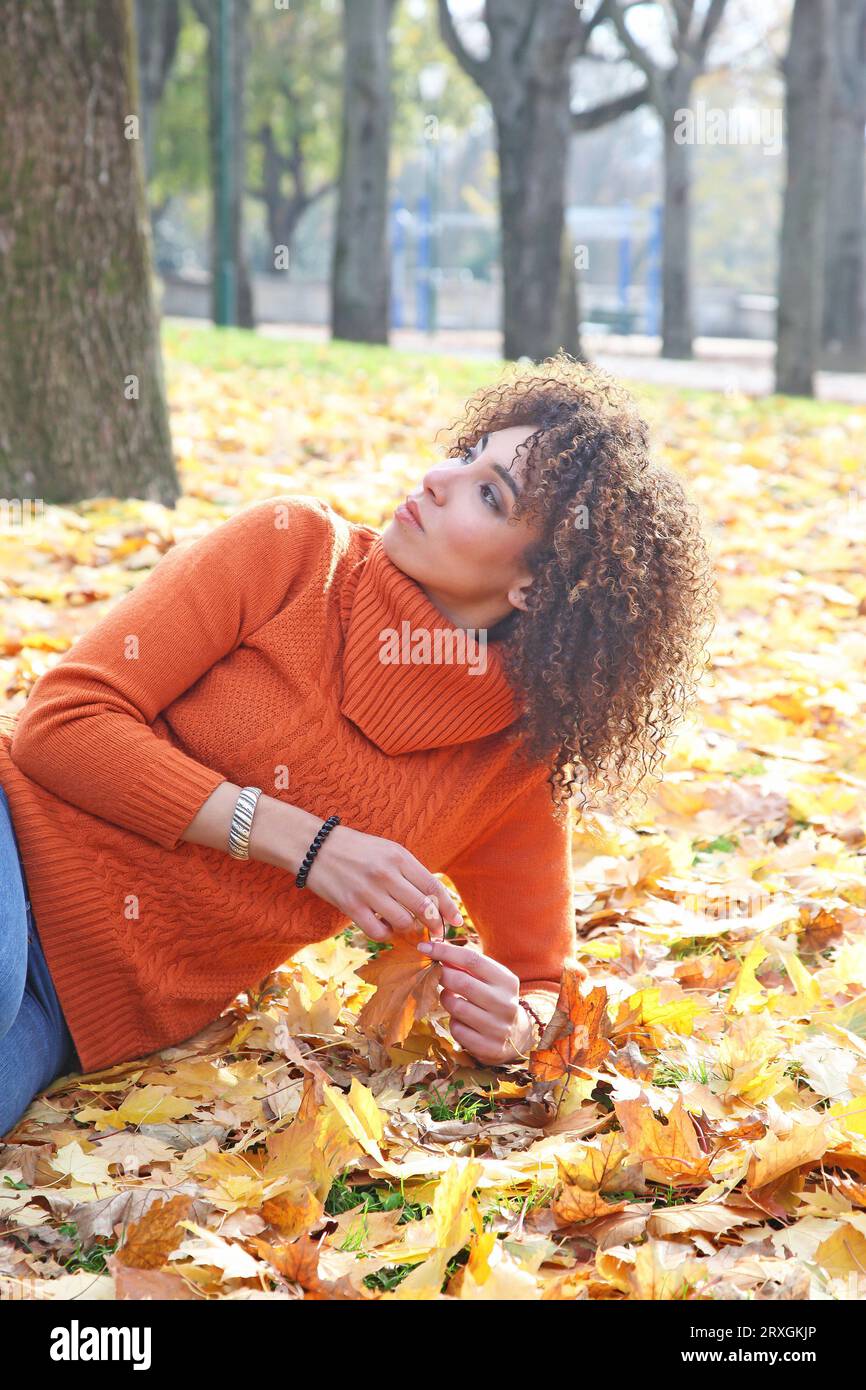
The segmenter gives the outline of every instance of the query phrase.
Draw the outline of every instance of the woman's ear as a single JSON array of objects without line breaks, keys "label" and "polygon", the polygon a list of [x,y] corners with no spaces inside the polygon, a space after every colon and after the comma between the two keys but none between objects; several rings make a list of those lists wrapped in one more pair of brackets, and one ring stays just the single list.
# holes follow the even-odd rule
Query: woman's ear
[{"label": "woman's ear", "polygon": [[509,590],[507,596],[508,600],[513,607],[526,611],[527,607],[526,596],[532,584],[532,575],[527,572],[521,576]]}]

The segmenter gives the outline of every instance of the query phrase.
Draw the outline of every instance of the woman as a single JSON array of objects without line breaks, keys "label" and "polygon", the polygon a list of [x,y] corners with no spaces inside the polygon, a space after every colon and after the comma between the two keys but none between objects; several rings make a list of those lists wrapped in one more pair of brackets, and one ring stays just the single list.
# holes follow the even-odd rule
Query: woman
[{"label": "woman", "polygon": [[[36,683],[10,737],[0,738],[0,777],[14,824],[5,835],[0,1029],[0,1131],[5,1133],[57,1074],[105,1067],[188,1039],[300,947],[356,923],[378,942],[420,920],[430,924],[453,1036],[474,1058],[498,1066],[526,1055],[555,1005],[561,973],[575,945],[570,845],[574,792],[621,794],[658,768],[664,738],[692,694],[712,599],[711,569],[696,515],[674,476],[650,463],[645,425],[613,381],[560,355],[475,394],[446,456],[381,532],[347,521],[312,496],[286,496],[247,507],[194,542],[176,546]],[[480,936],[481,953],[444,941],[440,920],[462,920],[437,872],[452,878]]]}]

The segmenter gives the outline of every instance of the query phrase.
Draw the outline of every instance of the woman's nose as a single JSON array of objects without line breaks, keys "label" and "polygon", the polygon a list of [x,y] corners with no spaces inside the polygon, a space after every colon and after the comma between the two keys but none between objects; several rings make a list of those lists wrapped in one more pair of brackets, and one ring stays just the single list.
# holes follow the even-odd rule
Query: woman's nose
[{"label": "woman's nose", "polygon": [[441,501],[453,470],[449,464],[443,463],[435,466],[426,473],[422,481],[423,491],[430,492],[437,503]]}]

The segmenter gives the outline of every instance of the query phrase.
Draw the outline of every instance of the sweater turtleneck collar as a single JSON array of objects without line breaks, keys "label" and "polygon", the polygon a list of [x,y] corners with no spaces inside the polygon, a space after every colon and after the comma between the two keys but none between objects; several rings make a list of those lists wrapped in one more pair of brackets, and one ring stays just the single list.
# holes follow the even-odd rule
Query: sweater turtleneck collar
[{"label": "sweater turtleneck collar", "polygon": [[480,640],[485,634],[458,627],[435,607],[418,583],[398,568],[388,556],[377,532],[365,556],[348,577],[340,597],[344,636],[342,713],[387,754],[394,755],[472,741],[503,730],[515,720],[522,707],[504,673],[498,644]]}]

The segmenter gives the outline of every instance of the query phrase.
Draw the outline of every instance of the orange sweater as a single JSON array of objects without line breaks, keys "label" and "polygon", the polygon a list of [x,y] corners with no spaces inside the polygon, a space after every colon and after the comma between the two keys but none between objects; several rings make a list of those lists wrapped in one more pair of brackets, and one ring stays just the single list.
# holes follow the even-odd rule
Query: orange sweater
[{"label": "orange sweater", "polygon": [[491,643],[484,674],[473,674],[470,664],[391,664],[379,660],[382,629],[453,628],[416,583],[389,560],[376,530],[349,522],[312,496],[285,495],[246,507],[200,538],[178,544],[36,683],[10,732],[0,735],[0,781],[8,796],[45,955],[84,1070],[92,1071],[175,1044],[191,1036],[305,944],[331,936],[349,925],[343,914],[274,866],[183,841],[180,836],[213,790],[225,780],[254,786],[323,817],[337,811],[345,825],[404,844],[429,869],[452,877],[488,954],[510,967],[542,1016],[550,1016],[562,969],[575,944],[570,827],[554,820],[546,768],[518,761],[508,727],[520,710]]}]

